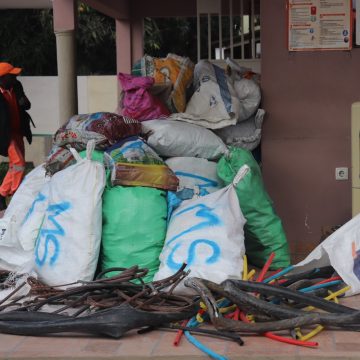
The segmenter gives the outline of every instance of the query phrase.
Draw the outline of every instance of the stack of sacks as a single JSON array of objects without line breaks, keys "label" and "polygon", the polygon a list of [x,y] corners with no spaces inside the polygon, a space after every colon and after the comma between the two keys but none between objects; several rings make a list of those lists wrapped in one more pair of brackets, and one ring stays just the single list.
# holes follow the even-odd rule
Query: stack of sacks
[{"label": "stack of sacks", "polygon": [[[275,269],[289,265],[290,261],[287,241],[281,221],[274,211],[271,201],[262,183],[260,168],[249,151],[239,148],[228,148],[214,133],[204,127],[180,121],[166,120],[150,120],[142,123],[143,135],[147,137],[148,144],[160,155],[166,159],[166,163],[179,179],[178,191],[168,191],[168,225],[165,244],[160,256],[160,268],[153,279],[157,280],[173,274],[186,262],[193,275],[219,282],[230,277],[240,279],[242,259],[245,249],[250,262],[258,266],[263,266],[271,252],[276,252],[276,259],[271,266]],[[182,293],[188,293],[182,284],[175,291]],[[233,248],[233,254],[229,254],[229,248]],[[226,267],[223,262],[225,257],[227,260]],[[246,170],[241,171],[242,166],[246,166]]]},{"label": "stack of sacks", "polygon": [[262,127],[265,111],[259,108],[261,97],[258,75],[254,73],[250,70],[241,66],[233,60],[228,58],[226,59],[227,67],[226,71],[227,77],[234,88],[238,98],[240,101],[240,112],[237,120],[237,124],[216,130],[216,134],[228,145],[246,149],[253,150],[259,145],[261,138]]},{"label": "stack of sacks", "polygon": [[[150,120],[142,123],[143,135],[147,136],[148,144],[160,155],[167,159],[166,163],[179,179],[179,185],[175,191],[168,191],[168,206],[169,212],[165,243],[160,256],[160,267],[153,280],[158,280],[173,274],[185,263],[193,276],[198,276],[220,282],[230,277],[241,278],[243,256],[245,252],[244,242],[243,227],[246,220],[242,214],[236,194],[235,185],[246,175],[247,167],[241,170],[234,183],[225,188],[221,179],[217,176],[216,167],[216,162],[219,158],[228,153],[227,147],[214,133],[203,127],[179,121],[163,120]],[[190,294],[181,283],[175,290],[178,293]]]},{"label": "stack of sacks", "polygon": [[[25,218],[28,224],[16,239],[25,248],[35,253],[36,269],[43,280],[53,285],[60,273],[49,268],[59,257],[59,245],[62,241],[56,241],[47,233],[52,221],[56,222],[73,209],[68,202],[60,208],[53,208],[53,201],[60,202],[61,191],[53,191],[48,183],[53,182],[56,189],[60,188],[61,176],[70,179],[73,169],[80,163],[75,149],[83,151],[92,139],[97,151],[93,152],[98,167],[107,169],[106,182],[104,176],[100,176],[99,188],[93,191],[97,198],[102,195],[102,227],[96,219],[86,230],[98,234],[91,227],[94,223],[101,232],[100,269],[109,277],[120,268],[137,266],[150,269],[144,281],[163,278],[176,272],[183,263],[187,263],[193,275],[219,282],[229,277],[240,278],[245,245],[249,261],[259,266],[264,264],[270,252],[277,251],[277,259],[273,263],[274,268],[286,266],[289,262],[288,250],[280,219],[275,214],[267,194],[262,185],[260,171],[251,154],[241,148],[253,149],[259,144],[264,111],[260,108],[260,88],[248,72],[229,61],[228,73],[205,60],[196,64],[194,76],[195,92],[186,106],[186,90],[193,79],[193,66],[187,59],[170,54],[166,59],[156,59],[145,56],[141,61],[138,76],[119,74],[123,89],[121,115],[110,113],[99,113],[74,116],[56,132],[52,151],[45,166],[47,173],[54,175],[51,181],[45,181],[41,190],[33,193],[33,201]],[[85,262],[90,270],[82,268],[74,272],[82,281],[94,274],[100,242],[91,240],[91,235],[87,235],[90,239],[83,252],[88,255],[89,245],[93,246],[91,261],[85,254]],[[151,93],[154,84],[162,85],[171,83],[173,87],[164,101],[169,110]],[[99,215],[99,207],[84,202],[92,211]],[[62,228],[57,237],[66,238],[68,233]],[[75,216],[75,230],[82,218]],[[68,244],[76,244],[77,240],[70,236]],[[14,227],[9,217],[9,235]],[[64,196],[75,200],[63,189]],[[169,111],[178,113],[167,118]],[[228,149],[228,143],[238,147]],[[89,150],[86,157],[91,164]],[[80,187],[77,195],[81,196]]]},{"label": "stack of sacks", "polygon": [[[101,258],[101,267],[102,271],[118,267],[130,267],[136,265],[149,270],[148,274],[144,277],[145,281],[152,281],[153,277],[159,266],[159,255],[164,243],[166,232],[166,221],[167,211],[166,190],[176,190],[178,185],[178,179],[157,154],[141,139],[137,137],[132,137],[123,140],[106,150],[104,160],[111,174],[103,196],[103,220]],[[115,274],[108,271],[107,276]]]},{"label": "stack of sacks", "polygon": [[257,82],[251,78],[251,74],[248,70],[238,66],[234,61],[228,59],[228,72],[206,60],[201,60],[196,64],[194,72],[194,80],[193,84],[195,91],[188,103],[184,113],[171,114],[170,118],[174,120],[179,120],[195,124],[214,130],[221,139],[228,145],[246,148],[252,151],[259,144],[261,137],[261,131],[263,119],[265,112],[259,108],[261,97],[261,93],[260,88]]}]

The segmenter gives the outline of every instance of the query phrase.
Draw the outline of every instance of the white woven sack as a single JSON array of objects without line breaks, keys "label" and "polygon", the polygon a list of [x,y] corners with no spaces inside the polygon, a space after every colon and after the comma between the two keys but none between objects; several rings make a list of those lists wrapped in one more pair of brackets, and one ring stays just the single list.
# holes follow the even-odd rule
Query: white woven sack
[{"label": "white woven sack", "polygon": [[240,106],[240,101],[234,88],[231,80],[225,73],[225,71],[216,65],[211,63],[207,60],[200,60],[196,65],[194,71],[194,83],[195,91],[187,104],[185,112],[172,114],[171,118],[193,123],[211,129],[216,129],[231,125],[235,125],[239,116]]},{"label": "white woven sack", "polygon": [[255,81],[250,79],[243,78],[234,82],[234,88],[236,92],[237,96],[240,101],[240,106],[237,121],[240,122],[246,120],[256,112],[259,107],[261,99],[261,94],[259,85],[257,85]]},{"label": "white woven sack", "polygon": [[166,163],[179,179],[179,185],[178,190],[189,189],[193,190],[194,196],[205,196],[222,188],[223,184],[222,179],[218,178],[216,169],[217,163],[205,159],[190,157],[174,157],[166,160]]},{"label": "white woven sack", "polygon": [[215,130],[215,133],[223,140],[225,144],[229,146],[233,146],[243,148],[251,151],[255,149],[259,144],[261,139],[263,119],[264,119],[265,111],[262,109],[258,109],[255,115],[244,121],[239,122],[239,123],[233,126],[229,126],[221,129]]},{"label": "white woven sack", "polygon": [[[173,213],[169,223],[164,247],[160,256],[160,267],[153,280],[159,280],[174,274],[180,268],[183,263],[187,263],[187,269],[191,269],[190,276],[203,278],[219,283],[229,278],[241,279],[243,264],[243,257],[245,253],[244,236],[243,228],[246,221],[241,211],[235,188],[236,184],[245,176],[249,169],[248,165],[244,165],[235,177],[234,182],[225,188],[203,197],[196,199],[185,201]],[[182,283],[174,289],[176,293],[191,294],[193,290],[186,288]]]},{"label": "white woven sack", "polygon": [[4,215],[4,218],[13,218],[12,228],[15,235],[12,238],[12,244],[17,247],[20,243],[23,249],[28,250],[32,250],[34,246],[35,241],[42,219],[46,206],[47,197],[46,196],[46,188],[50,178],[45,176],[44,164],[41,164],[31,171],[24,179],[18,189],[13,196],[9,205]]},{"label": "white woven sack", "polygon": [[[30,271],[32,268],[32,251],[27,252],[23,250],[17,242],[16,229],[16,223],[15,216],[8,216],[6,217],[0,218],[0,269],[8,270],[12,272],[23,271]],[[0,291],[0,299],[1,295],[2,291]]]},{"label": "white woven sack", "polygon": [[71,149],[77,163],[55,174],[51,179],[49,189],[49,202],[43,222],[36,243],[34,252],[35,258],[35,269],[42,281],[49,285],[55,285],[74,282],[78,280],[88,281],[92,280],[96,269],[100,246],[102,226],[102,204],[101,199],[105,184],[105,172],[103,164],[90,160],[95,143],[91,140],[87,146],[87,157],[83,160],[75,150]]},{"label": "white woven sack", "polygon": [[220,138],[211,131],[203,127],[196,125],[174,120],[151,120],[142,122],[142,132],[149,135],[147,142],[159,155],[166,157],[197,157],[211,160],[218,159],[228,151],[226,146]]},{"label": "white woven sack", "polygon": [[15,217],[13,216],[8,216],[6,217],[0,218],[0,246],[15,246],[16,244],[16,240],[15,221]]}]

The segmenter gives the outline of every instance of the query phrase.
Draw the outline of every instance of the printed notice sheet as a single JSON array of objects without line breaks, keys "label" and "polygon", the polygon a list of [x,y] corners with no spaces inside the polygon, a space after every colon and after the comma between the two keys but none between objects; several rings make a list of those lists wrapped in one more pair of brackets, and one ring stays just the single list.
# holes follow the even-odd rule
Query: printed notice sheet
[{"label": "printed notice sheet", "polygon": [[351,0],[288,0],[288,51],[328,50],[350,50],[352,46],[352,7]]}]

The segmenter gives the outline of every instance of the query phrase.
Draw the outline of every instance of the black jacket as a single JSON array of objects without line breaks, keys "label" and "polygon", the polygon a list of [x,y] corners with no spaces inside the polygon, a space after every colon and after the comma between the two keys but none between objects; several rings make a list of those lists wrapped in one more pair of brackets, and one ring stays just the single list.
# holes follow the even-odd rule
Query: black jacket
[{"label": "black jacket", "polygon": [[[20,122],[21,130],[21,134],[25,137],[30,145],[32,141],[32,134],[30,124],[31,122],[33,124],[32,120],[30,116],[26,110],[30,109],[31,104],[24,92],[23,85],[17,79],[13,87],[19,107]],[[11,136],[10,120],[10,115],[7,102],[2,94],[0,92],[0,156],[8,156],[8,148],[10,144]]]},{"label": "black jacket", "polygon": [[31,122],[35,128],[35,126],[30,115],[25,111],[31,109],[31,104],[29,100],[26,96],[24,92],[23,87],[20,81],[16,79],[15,83],[13,87],[19,107],[20,116],[21,130],[22,135],[25,136],[29,144],[33,143],[32,142],[32,133],[30,125]]}]

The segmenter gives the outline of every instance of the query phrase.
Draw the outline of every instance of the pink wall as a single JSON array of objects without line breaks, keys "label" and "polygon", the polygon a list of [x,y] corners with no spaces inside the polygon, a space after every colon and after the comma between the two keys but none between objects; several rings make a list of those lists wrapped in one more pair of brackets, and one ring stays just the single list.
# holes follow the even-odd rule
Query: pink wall
[{"label": "pink wall", "polygon": [[316,246],[320,241],[322,225],[342,224],[351,218],[351,181],[335,181],[335,167],[351,166],[350,149],[350,123],[351,103],[360,99],[360,47],[349,52],[314,52],[288,53],[286,45],[286,23],[285,0],[261,0],[262,85],[263,97],[263,108],[269,112],[265,120],[262,145],[264,181],[278,213],[282,219],[290,242],[292,253],[301,258]]},{"label": "pink wall", "polygon": [[76,26],[76,21],[75,0],[53,0],[54,26],[54,30],[57,31],[74,30]]}]

